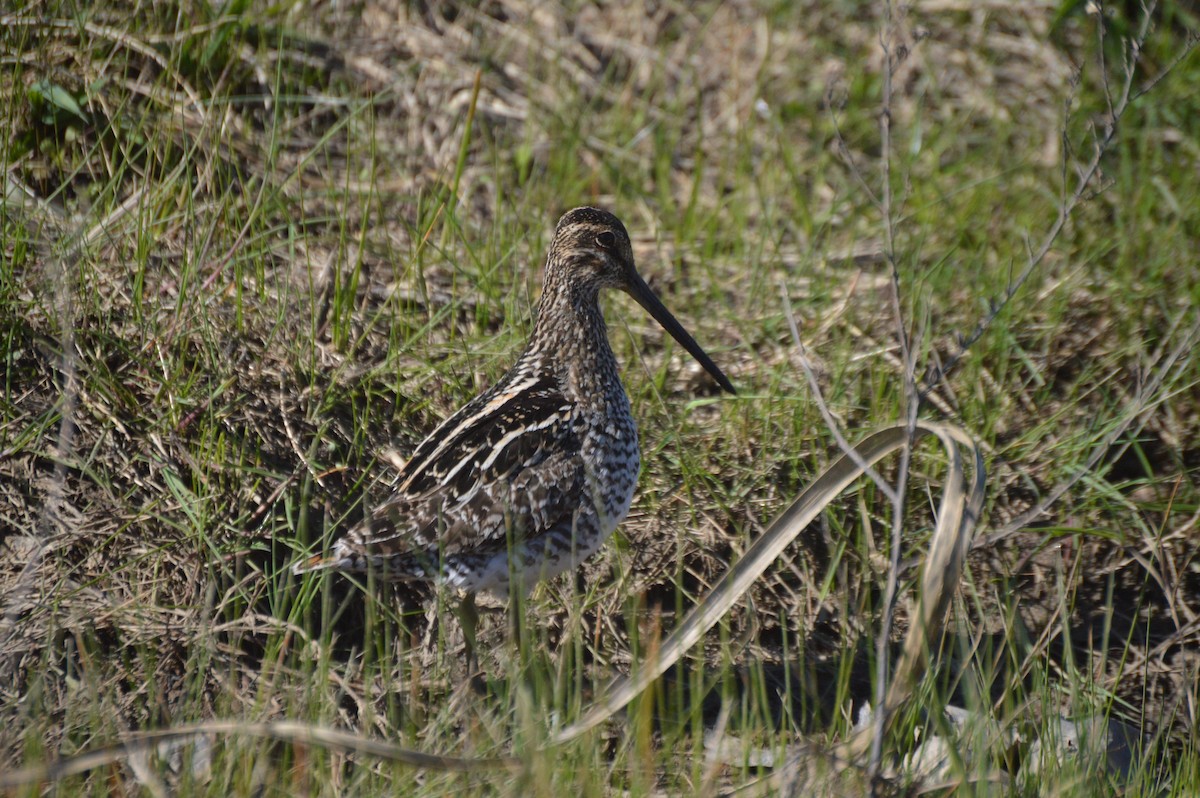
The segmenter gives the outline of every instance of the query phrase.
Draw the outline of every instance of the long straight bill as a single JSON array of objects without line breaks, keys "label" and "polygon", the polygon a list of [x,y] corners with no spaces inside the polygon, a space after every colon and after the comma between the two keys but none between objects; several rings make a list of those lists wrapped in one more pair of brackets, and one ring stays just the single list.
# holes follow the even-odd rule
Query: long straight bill
[{"label": "long straight bill", "polygon": [[628,293],[680,344],[690,353],[717,382],[721,388],[733,395],[736,391],[726,376],[655,295],[641,277],[634,272]]}]

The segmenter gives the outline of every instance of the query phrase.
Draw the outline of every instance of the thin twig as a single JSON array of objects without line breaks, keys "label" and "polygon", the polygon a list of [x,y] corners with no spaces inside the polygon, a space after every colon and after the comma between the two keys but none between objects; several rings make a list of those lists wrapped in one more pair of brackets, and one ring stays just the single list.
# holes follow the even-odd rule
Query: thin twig
[{"label": "thin twig", "polygon": [[876,646],[875,705],[876,713],[868,770],[873,782],[881,767],[883,738],[889,719],[885,699],[888,693],[888,646],[898,588],[903,538],[905,498],[921,398],[916,388],[914,355],[903,308],[897,261],[892,187],[891,136],[893,77],[896,64],[907,55],[902,46],[896,49],[897,27],[891,0],[886,0],[884,7],[884,26],[880,42],[883,53],[883,77],[880,119],[881,137],[880,214],[884,229],[884,251],[890,267],[891,297],[903,369],[905,416],[908,442],[901,452],[896,484],[892,497],[892,526],[888,574],[883,600],[883,611]]},{"label": "thin twig", "polygon": [[[1061,203],[1055,220],[1015,281],[1011,282],[1000,299],[991,301],[989,311],[970,333],[960,341],[956,352],[947,357],[942,365],[931,364],[922,380],[922,397],[937,386],[958,364],[1020,290],[1057,242],[1064,227],[1079,204],[1095,195],[1089,188],[1099,172],[1102,160],[1116,141],[1119,124],[1133,99],[1145,93],[1131,94],[1134,79],[1142,50],[1156,5],[1153,1],[1146,9],[1140,28],[1130,47],[1131,56],[1126,62],[1124,79],[1119,96],[1106,121],[1103,133],[1096,143],[1091,159],[1079,175],[1074,189]],[[1166,70],[1148,85],[1147,91],[1194,49],[1200,39],[1192,37],[1178,58],[1172,61]],[[1064,189],[1067,163],[1071,150],[1064,120],[1063,139],[1063,159]],[[1102,14],[1097,23],[1103,27]],[[1106,95],[1110,92],[1105,82]]]}]

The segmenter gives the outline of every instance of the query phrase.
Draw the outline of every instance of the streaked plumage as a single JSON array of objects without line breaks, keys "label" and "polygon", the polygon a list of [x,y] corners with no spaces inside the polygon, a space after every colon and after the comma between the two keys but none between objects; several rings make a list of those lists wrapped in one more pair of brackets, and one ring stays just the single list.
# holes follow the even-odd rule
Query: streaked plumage
[{"label": "streaked plumage", "polygon": [[469,596],[480,590],[506,595],[515,574],[521,590],[581,563],[601,546],[629,511],[640,464],[637,432],[597,300],[601,288],[619,288],[634,296],[710,373],[726,391],[734,392],[728,380],[650,291],[635,269],[629,236],[619,219],[601,209],[577,208],[561,217],[547,259],[544,286],[534,331],[522,355],[504,378],[438,426],[418,447],[401,472],[394,495],[335,543],[328,557],[317,556],[297,564],[296,573],[328,568],[349,572],[373,571],[381,579],[433,581],[462,589]]}]

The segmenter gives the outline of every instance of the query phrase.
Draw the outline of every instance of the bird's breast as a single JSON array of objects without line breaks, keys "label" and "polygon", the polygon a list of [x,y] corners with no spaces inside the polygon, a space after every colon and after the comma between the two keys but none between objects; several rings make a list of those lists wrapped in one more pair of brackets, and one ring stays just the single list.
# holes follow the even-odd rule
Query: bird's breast
[{"label": "bird's breast", "polygon": [[608,534],[624,519],[630,508],[640,467],[640,456],[636,424],[629,413],[615,413],[594,419],[583,436],[582,453],[593,504],[599,516],[603,533]]}]

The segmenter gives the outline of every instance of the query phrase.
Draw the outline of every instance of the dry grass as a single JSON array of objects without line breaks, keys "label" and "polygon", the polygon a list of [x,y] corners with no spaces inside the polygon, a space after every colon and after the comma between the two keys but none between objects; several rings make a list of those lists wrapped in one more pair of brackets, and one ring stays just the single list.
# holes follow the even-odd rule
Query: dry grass
[{"label": "dry grass", "polygon": [[[369,3],[246,9],[156,2],[147,7],[35,5],[4,19],[0,100],[6,119],[0,321],[5,383],[0,418],[0,755],[6,766],[108,742],[134,730],[218,717],[317,720],[433,750],[488,754],[545,734],[548,713],[574,713],[593,685],[636,661],[647,641],[701,595],[836,449],[808,393],[778,293],[785,286],[827,401],[850,431],[902,417],[904,401],[878,192],[879,14],[821,3],[766,11],[748,3],[546,7],[507,0],[470,9]],[[988,709],[1010,728],[1105,708],[1134,719],[1163,752],[1196,744],[1198,373],[1190,347],[1196,324],[1197,164],[1193,57],[1134,107],[1089,196],[1029,282],[934,394],[923,414],[955,418],[981,439],[993,459],[987,545],[979,547],[935,696]],[[559,211],[587,201],[612,207],[630,227],[642,273],[742,389],[738,401],[711,401],[693,367],[622,299],[608,300],[610,326],[643,433],[644,469],[634,510],[615,540],[577,576],[540,588],[526,609],[528,641],[513,651],[500,613],[482,628],[496,677],[488,704],[454,688],[461,668],[454,624],[411,595],[337,581],[297,583],[285,570],[298,549],[331,533],[387,493],[393,466],[432,425],[504,371],[528,329],[545,239]],[[1098,43],[1092,18],[1040,2],[1015,10],[930,0],[901,15],[892,104],[897,244],[904,310],[921,364],[947,357],[1005,289],[1063,201],[1063,180],[1091,155],[1088,125],[1105,111],[1096,53],[1119,65],[1116,30]],[[867,696],[886,568],[887,501],[867,485],[841,503],[658,694],[657,726],[635,709],[624,732],[544,764],[530,790],[686,792],[745,777],[741,767],[705,769],[701,732],[724,702],[747,737],[842,729],[849,705]],[[208,790],[379,790],[399,772],[247,743],[231,745],[208,775]],[[1157,20],[1142,66],[1152,76],[1180,50],[1190,17],[1169,8]],[[199,789],[166,762],[94,776],[89,788],[175,779]],[[929,503],[910,500],[906,563],[919,554]],[[1047,514],[1009,531],[1005,523],[1069,483]],[[458,783],[432,775],[412,789],[441,792]],[[918,457],[914,476],[939,478],[935,460]]]}]

